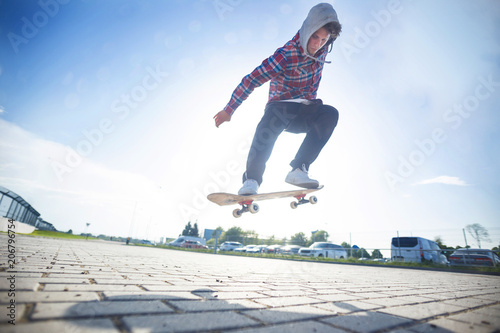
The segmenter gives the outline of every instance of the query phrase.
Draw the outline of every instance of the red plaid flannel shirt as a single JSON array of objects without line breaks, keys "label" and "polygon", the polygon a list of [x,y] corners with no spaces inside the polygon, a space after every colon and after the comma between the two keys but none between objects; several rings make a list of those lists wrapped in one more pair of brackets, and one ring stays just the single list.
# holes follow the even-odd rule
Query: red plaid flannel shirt
[{"label": "red plaid flannel shirt", "polygon": [[[264,60],[261,65],[256,68],[248,75],[244,77],[233,93],[231,99],[224,109],[231,116],[235,111],[254,89],[260,86],[270,80],[269,101],[292,99],[298,99],[298,98],[310,100],[315,99],[321,78],[323,67],[323,62],[315,60],[305,56],[302,48],[299,43],[299,33],[297,33],[293,39],[288,42],[282,47],[276,50],[272,56]],[[325,46],[316,57],[321,60],[325,59],[328,52]]]}]

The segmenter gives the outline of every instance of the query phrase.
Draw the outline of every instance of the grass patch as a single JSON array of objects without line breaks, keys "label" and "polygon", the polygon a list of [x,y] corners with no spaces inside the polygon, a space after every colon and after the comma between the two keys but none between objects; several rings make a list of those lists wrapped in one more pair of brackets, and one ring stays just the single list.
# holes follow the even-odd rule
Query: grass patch
[{"label": "grass patch", "polygon": [[[28,236],[49,237],[55,238],[74,239],[87,239],[87,237],[88,236],[84,236],[71,234],[61,232],[42,230],[36,230],[29,234],[22,234]],[[88,238],[91,239],[96,239],[95,237],[89,236]]]}]

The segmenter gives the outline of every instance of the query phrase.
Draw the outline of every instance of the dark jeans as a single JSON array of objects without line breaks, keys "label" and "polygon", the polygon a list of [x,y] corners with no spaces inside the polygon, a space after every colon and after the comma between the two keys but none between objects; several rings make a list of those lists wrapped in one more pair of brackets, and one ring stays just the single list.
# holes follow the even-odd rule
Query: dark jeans
[{"label": "dark jeans", "polygon": [[271,102],[266,105],[265,113],[257,127],[248,156],[246,171],[243,176],[243,182],[247,179],[254,179],[261,185],[266,165],[278,137],[284,130],[293,133],[307,133],[305,138],[294,159],[290,164],[292,169],[299,168],[304,164],[307,168],[315,161],[322,149],[329,139],[338,122],[339,114],[335,108],[327,105],[323,105],[321,100],[316,100],[314,104],[308,105],[292,102]]}]

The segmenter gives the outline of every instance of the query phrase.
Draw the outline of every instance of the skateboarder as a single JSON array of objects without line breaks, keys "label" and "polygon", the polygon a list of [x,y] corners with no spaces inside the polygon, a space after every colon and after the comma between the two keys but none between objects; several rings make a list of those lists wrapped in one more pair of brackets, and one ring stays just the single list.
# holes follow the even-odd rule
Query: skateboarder
[{"label": "skateboarder", "polygon": [[323,104],[321,100],[316,98],[319,85],[326,56],[331,50],[332,44],[342,30],[334,9],[330,4],[320,3],[312,8],[297,34],[282,47],[278,48],[273,55],[266,59],[248,75],[244,77],[233,93],[229,102],[222,111],[218,112],[214,117],[216,127],[230,120],[237,107],[246,99],[253,90],[270,80],[269,100],[265,108],[265,113],[257,127],[247,159],[246,171],[243,175],[243,187],[239,190],[238,195],[249,195],[256,194],[262,182],[266,163],[270,156],[276,140],[283,130],[293,133],[307,133],[305,138],[294,159],[290,164],[292,168],[284,180],[288,183],[305,188],[318,188],[319,182],[308,177],[309,166],[313,163],[328,140],[337,124],[339,115],[334,107]]}]

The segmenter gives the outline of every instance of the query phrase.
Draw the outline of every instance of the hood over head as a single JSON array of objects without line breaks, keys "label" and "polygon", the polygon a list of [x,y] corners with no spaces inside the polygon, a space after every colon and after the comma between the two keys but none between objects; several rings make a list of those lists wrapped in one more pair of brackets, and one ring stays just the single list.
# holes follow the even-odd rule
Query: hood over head
[{"label": "hood over head", "polygon": [[[334,9],[331,4],[325,3],[321,3],[311,8],[302,26],[299,31],[299,42],[304,51],[306,56],[312,57],[315,55],[309,54],[307,49],[307,45],[310,38],[316,31],[325,25],[332,22],[337,22],[339,23],[336,11]],[[331,43],[327,42],[324,47]]]}]

